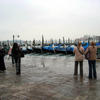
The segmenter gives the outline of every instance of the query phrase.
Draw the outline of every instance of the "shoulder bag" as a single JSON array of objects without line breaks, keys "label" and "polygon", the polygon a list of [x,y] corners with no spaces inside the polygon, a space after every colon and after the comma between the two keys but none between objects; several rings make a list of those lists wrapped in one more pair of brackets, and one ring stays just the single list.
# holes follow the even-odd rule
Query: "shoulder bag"
[{"label": "shoulder bag", "polygon": [[88,50],[88,51],[85,55],[85,59],[87,59],[87,61],[90,57],[90,50]]}]

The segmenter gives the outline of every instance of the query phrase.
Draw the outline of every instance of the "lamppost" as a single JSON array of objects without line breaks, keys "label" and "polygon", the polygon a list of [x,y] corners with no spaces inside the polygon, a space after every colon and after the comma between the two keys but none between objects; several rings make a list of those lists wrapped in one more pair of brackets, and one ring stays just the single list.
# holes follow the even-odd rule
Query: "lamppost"
[{"label": "lamppost", "polygon": [[90,39],[91,39],[89,35],[88,42],[88,47],[90,44]]},{"label": "lamppost", "polygon": [[17,42],[18,44],[19,42],[19,37],[21,36],[17,35],[17,39],[18,37]]},{"label": "lamppost", "polygon": [[13,34],[13,43],[14,45],[14,40],[15,36]]},{"label": "lamppost", "polygon": [[[15,41],[15,36],[15,35],[13,35],[13,45]],[[18,38],[21,36],[19,35],[16,36]],[[18,40],[16,40],[16,41],[18,44]]]}]

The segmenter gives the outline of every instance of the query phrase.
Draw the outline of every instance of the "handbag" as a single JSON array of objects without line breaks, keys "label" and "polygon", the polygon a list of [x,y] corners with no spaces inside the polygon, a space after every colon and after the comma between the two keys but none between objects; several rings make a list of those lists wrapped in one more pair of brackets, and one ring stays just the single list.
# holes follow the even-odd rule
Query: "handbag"
[{"label": "handbag", "polygon": [[24,57],[24,54],[21,50],[20,55],[20,57]]},{"label": "handbag", "polygon": [[88,51],[85,55],[85,59],[87,59],[87,61],[90,57],[90,51],[88,49]]}]

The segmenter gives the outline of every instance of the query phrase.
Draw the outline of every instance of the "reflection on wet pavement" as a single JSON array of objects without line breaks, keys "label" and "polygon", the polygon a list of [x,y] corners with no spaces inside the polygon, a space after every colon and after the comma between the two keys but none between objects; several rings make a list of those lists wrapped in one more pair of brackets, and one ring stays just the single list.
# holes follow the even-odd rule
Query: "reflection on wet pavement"
[{"label": "reflection on wet pavement", "polygon": [[13,67],[12,68],[11,59],[8,60],[5,56],[5,59],[7,70],[5,73],[0,73],[0,100],[100,100],[100,94],[99,96],[100,90],[100,66],[99,68],[100,62],[97,62],[97,67],[98,79],[96,80],[88,80],[88,64],[86,60],[84,62],[84,75],[83,79],[81,78],[79,77],[81,76],[75,77],[73,76],[74,62],[74,58],[73,56],[51,55],[47,56],[45,55],[41,55],[36,54],[32,55],[26,55],[25,58],[22,58],[22,63],[21,72],[22,72],[21,76],[16,76],[15,71],[15,66]]}]

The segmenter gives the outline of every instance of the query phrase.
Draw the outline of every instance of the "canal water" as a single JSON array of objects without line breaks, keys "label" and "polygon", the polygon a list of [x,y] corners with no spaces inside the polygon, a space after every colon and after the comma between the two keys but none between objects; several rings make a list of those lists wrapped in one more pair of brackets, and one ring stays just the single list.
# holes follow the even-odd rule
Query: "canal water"
[{"label": "canal water", "polygon": [[84,60],[84,76],[82,80],[78,74],[78,77],[74,77],[73,75],[74,67],[74,56],[70,55],[54,54],[29,54],[22,58],[21,69],[21,74],[22,75],[18,76],[16,74],[15,66],[12,66],[11,59],[12,58],[5,57],[5,61],[7,69],[5,72],[6,73],[0,73],[0,100],[100,100],[100,62],[97,62],[96,66],[97,70],[98,79],[96,80],[89,80],[88,77],[88,64],[87,60]]}]

